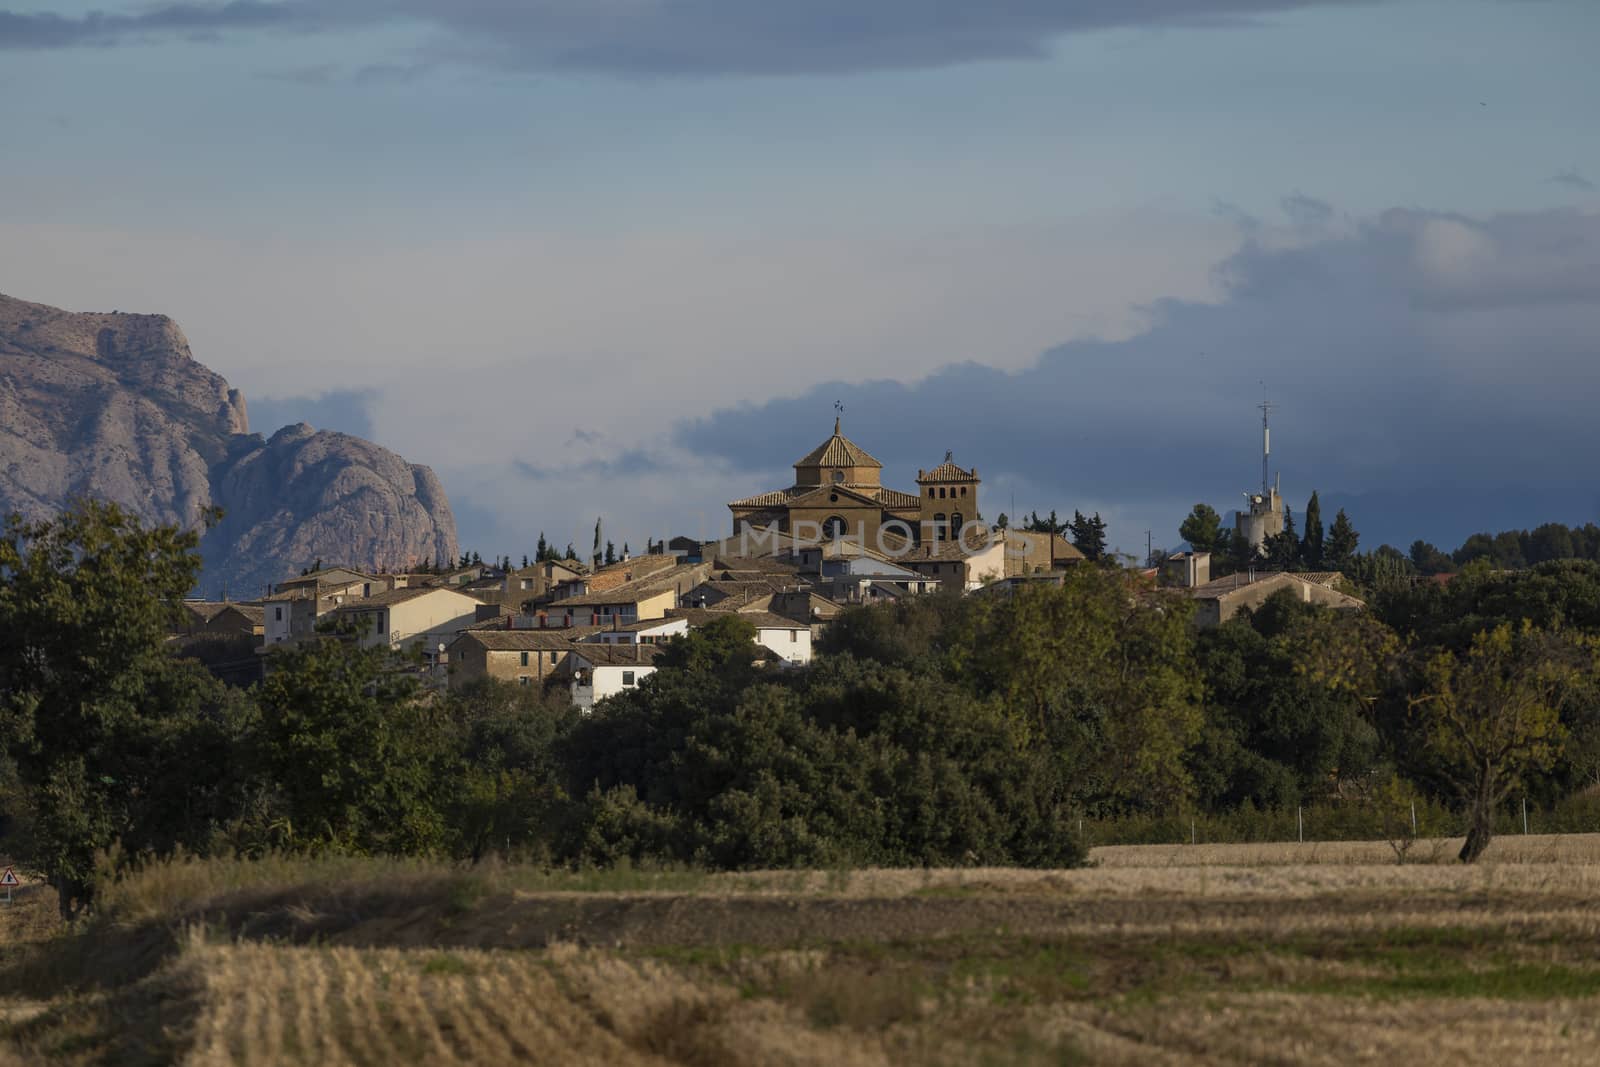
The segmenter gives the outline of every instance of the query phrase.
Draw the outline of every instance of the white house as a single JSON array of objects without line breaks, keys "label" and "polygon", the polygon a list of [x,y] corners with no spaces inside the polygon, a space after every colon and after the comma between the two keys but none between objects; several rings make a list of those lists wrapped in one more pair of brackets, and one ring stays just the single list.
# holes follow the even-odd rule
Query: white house
[{"label": "white house", "polygon": [[646,677],[655,672],[654,660],[662,650],[661,645],[627,644],[623,645],[581,644],[573,646],[565,664],[572,674],[572,698],[576,707],[587,714],[602,700],[636,687]]},{"label": "white house", "polygon": [[597,630],[582,639],[589,643],[619,645],[650,645],[663,643],[671,638],[688,632],[689,624],[685,618],[665,618],[640,621]]},{"label": "white house", "polygon": [[812,634],[810,625],[767,612],[740,612],[738,617],[752,623],[756,628],[755,644],[766,648],[790,665],[804,665],[810,663],[812,656]]}]

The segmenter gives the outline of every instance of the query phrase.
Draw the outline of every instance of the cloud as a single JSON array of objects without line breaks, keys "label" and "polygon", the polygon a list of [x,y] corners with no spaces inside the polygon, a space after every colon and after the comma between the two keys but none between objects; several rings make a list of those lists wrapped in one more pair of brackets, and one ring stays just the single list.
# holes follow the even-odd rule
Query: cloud
[{"label": "cloud", "polygon": [[162,38],[207,39],[235,33],[420,26],[434,33],[428,51],[438,59],[511,70],[568,69],[638,75],[802,74],[931,68],[978,61],[1040,59],[1062,35],[1128,27],[1228,27],[1298,8],[1350,4],[1365,0],[997,0],[986,3],[960,3],[949,0],[770,0],[532,0],[514,5],[501,0],[236,0],[228,4],[174,3],[124,14],[96,13],[75,17],[0,11],[0,48],[37,49],[98,46]]},{"label": "cloud", "polygon": [[1546,180],[1550,183],[1559,184],[1584,192],[1593,192],[1597,188],[1595,184],[1580,173],[1573,167],[1552,176]]},{"label": "cloud", "polygon": [[576,463],[553,466],[538,465],[519,459],[511,460],[511,467],[517,474],[531,481],[540,482],[574,478],[597,479],[628,478],[661,473],[665,469],[658,459],[645,450],[636,448],[626,450],[613,459],[598,458]]},{"label": "cloud", "polygon": [[[985,515],[1006,511],[1013,491],[1021,510],[1083,507],[1117,514],[1123,545],[1142,544],[1146,525],[1168,539],[1190,504],[1203,499],[1228,510],[1259,477],[1259,384],[1263,379],[1276,405],[1273,458],[1290,501],[1299,506],[1314,488],[1388,502],[1363,518],[1379,539],[1420,536],[1449,541],[1465,520],[1458,513],[1501,514],[1495,500],[1508,488],[1527,500],[1566,500],[1567,514],[1526,516],[1524,521],[1600,519],[1592,457],[1600,451],[1600,421],[1592,417],[1600,379],[1600,214],[1558,210],[1477,218],[1422,210],[1393,210],[1337,233],[1282,245],[1252,234],[1216,271],[1226,294],[1218,303],[1162,302],[1150,330],[1121,341],[1080,340],[1046,351],[1033,365],[1013,372],[969,361],[914,380],[827,381],[787,398],[718,410],[680,424],[675,440],[687,452],[727,465],[741,491],[755,491],[831,429],[833,400],[845,399],[847,433],[886,464],[886,481],[901,488],[949,449],[986,477]],[[1430,505],[1444,495],[1482,503],[1452,510],[1449,527]]]},{"label": "cloud", "polygon": [[237,0],[221,4],[171,4],[127,14],[92,12],[75,17],[44,13],[20,13],[0,10],[0,50],[35,50],[108,45],[144,40],[182,38],[209,41],[222,32],[294,27],[303,23],[308,13],[302,5]]},{"label": "cloud", "polygon": [[1285,214],[1296,227],[1313,230],[1324,228],[1333,221],[1335,214],[1333,207],[1327,202],[1297,192],[1283,199],[1280,204]]},{"label": "cloud", "polygon": [[373,408],[382,395],[376,389],[335,389],[318,394],[301,396],[247,398],[247,405],[252,431],[269,436],[279,428],[301,422],[306,422],[320,429],[334,430],[369,439],[374,439]]}]

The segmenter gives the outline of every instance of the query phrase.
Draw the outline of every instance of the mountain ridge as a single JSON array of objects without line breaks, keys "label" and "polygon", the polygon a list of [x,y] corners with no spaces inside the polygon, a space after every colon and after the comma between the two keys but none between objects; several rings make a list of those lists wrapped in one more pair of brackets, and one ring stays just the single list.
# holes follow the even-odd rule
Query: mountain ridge
[{"label": "mountain ridge", "polygon": [[194,358],[182,329],[168,316],[120,312],[72,312],[0,294],[0,512],[46,519],[79,495],[112,500],[150,522],[192,527],[207,507],[221,506],[225,517],[202,541],[202,588],[211,596],[226,588],[248,597],[319,558],[370,569],[398,569],[423,561],[453,559],[457,550],[455,522],[445,491],[433,471],[359,437],[297,423],[265,436],[251,431],[244,394]]}]

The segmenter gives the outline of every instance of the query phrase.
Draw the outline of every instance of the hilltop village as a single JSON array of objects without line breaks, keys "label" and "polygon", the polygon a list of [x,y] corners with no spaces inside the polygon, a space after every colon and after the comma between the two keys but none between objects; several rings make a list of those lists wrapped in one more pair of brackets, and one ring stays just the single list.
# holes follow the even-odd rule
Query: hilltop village
[{"label": "hilltop village", "polygon": [[[222,672],[244,681],[266,669],[268,653],[333,630],[353,634],[364,644],[407,653],[434,684],[457,688],[488,678],[523,686],[565,687],[580,709],[640,684],[666,641],[732,612],[754,627],[759,660],[786,667],[809,664],[813,641],[844,607],[936,593],[1002,597],[1029,583],[1059,583],[1065,569],[1086,565],[1086,556],[1057,530],[1019,529],[983,518],[979,471],[958,465],[952,456],[918,473],[914,492],[882,485],[882,463],[846,436],[837,418],[831,435],[794,463],[793,484],[730,502],[731,534],[713,542],[678,536],[612,562],[543,558],[519,567],[481,563],[409,573],[375,574],[320,563],[255,602],[187,601],[185,641],[234,649],[232,661],[220,656]],[[1151,581],[1184,588],[1197,600],[1196,625],[1213,626],[1287,588],[1304,601],[1357,610],[1362,602],[1336,589],[1338,572],[1246,571],[1212,579],[1209,553],[1190,551],[1146,572]],[[1282,528],[1280,497],[1274,488],[1238,518],[1240,531],[1256,547]]]}]

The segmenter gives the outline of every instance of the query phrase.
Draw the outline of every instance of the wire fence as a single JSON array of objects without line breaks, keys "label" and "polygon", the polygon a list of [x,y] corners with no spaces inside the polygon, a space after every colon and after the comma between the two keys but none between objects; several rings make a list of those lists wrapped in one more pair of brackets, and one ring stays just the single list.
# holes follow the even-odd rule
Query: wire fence
[{"label": "wire fence", "polygon": [[[1435,801],[1420,799],[1398,805],[1356,802],[1263,809],[1249,805],[1224,813],[1179,810],[1170,813],[1097,818],[1086,816],[1078,820],[1077,828],[1086,846],[1157,844],[1224,844],[1395,840],[1408,837],[1439,838],[1465,835],[1468,821],[1466,814]],[[1581,794],[1547,807],[1517,797],[1495,811],[1495,835],[1600,833],[1600,794]]]}]

